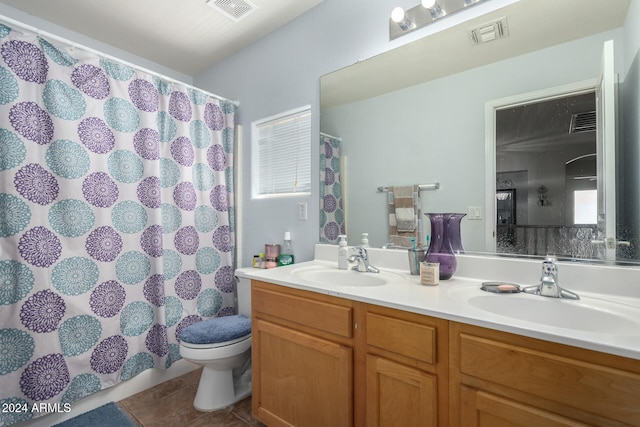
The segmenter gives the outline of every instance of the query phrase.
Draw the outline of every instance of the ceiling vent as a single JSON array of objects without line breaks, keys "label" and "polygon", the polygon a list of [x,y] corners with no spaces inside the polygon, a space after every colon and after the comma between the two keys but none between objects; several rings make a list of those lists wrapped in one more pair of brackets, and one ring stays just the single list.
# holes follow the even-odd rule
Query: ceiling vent
[{"label": "ceiling vent", "polygon": [[237,22],[249,15],[258,7],[248,0],[206,0],[207,5],[213,8],[235,22]]},{"label": "ceiling vent", "polygon": [[573,133],[590,132],[596,131],[597,124],[596,111],[588,111],[590,112],[576,113],[572,114],[570,124],[569,133],[572,134]]},{"label": "ceiling vent", "polygon": [[471,40],[474,45],[482,44],[508,36],[509,34],[506,17],[502,17],[493,21],[485,23],[467,31]]}]

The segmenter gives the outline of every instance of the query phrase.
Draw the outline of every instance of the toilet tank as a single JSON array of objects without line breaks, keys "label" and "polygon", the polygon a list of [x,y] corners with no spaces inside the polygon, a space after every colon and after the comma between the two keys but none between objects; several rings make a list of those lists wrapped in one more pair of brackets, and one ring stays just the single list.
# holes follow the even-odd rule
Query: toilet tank
[{"label": "toilet tank", "polygon": [[248,317],[251,317],[251,283],[250,279],[246,278],[238,278],[237,287],[238,314],[242,314]]}]

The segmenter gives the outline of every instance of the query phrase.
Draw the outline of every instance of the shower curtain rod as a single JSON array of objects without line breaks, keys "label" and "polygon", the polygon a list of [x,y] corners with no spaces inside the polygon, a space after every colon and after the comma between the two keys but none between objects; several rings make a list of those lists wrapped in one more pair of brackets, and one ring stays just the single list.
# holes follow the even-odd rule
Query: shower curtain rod
[{"label": "shower curtain rod", "polygon": [[157,77],[161,79],[182,85],[190,89],[199,91],[204,93],[219,100],[233,103],[235,107],[239,107],[239,101],[231,100],[196,87],[167,76],[132,63],[89,47],[83,45],[29,25],[0,14],[0,20],[12,27],[18,27],[24,30],[30,31],[40,36],[48,38],[64,44],[70,47],[85,50],[99,56],[122,64]]},{"label": "shower curtain rod", "polygon": [[320,135],[335,139],[340,140],[338,141],[342,141],[342,139],[341,137],[337,137],[323,132],[320,132]]}]

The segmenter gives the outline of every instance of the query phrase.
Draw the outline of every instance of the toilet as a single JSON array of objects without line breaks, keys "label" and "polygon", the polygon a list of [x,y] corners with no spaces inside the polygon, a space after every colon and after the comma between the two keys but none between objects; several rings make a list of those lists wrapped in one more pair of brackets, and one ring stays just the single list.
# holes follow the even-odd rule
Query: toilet
[{"label": "toilet", "polygon": [[185,328],[181,333],[179,350],[182,358],[193,363],[204,366],[194,402],[194,406],[197,410],[205,412],[213,411],[230,405],[243,399],[251,394],[251,329],[250,314],[251,310],[250,293],[250,279],[240,279],[237,286],[238,310],[239,314],[234,316],[227,316],[205,320]]}]

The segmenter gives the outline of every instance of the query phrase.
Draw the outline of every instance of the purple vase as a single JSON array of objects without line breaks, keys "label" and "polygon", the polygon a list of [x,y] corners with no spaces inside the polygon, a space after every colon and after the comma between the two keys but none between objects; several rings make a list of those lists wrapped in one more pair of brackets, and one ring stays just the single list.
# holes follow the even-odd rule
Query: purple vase
[{"label": "purple vase", "polygon": [[448,223],[448,231],[450,238],[449,238],[451,245],[454,254],[464,254],[465,252],[462,244],[461,237],[461,221],[466,214],[467,213],[452,213]]},{"label": "purple vase", "polygon": [[439,276],[440,280],[447,280],[451,278],[455,272],[457,267],[457,263],[452,245],[452,236],[456,242],[456,247],[463,251],[460,236],[460,221],[465,214],[437,213],[424,213],[429,218],[431,225],[431,237],[429,247],[425,256],[425,261],[432,263],[439,263]]}]

